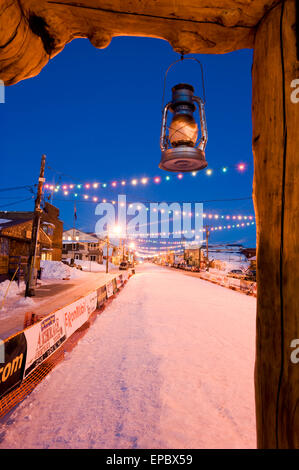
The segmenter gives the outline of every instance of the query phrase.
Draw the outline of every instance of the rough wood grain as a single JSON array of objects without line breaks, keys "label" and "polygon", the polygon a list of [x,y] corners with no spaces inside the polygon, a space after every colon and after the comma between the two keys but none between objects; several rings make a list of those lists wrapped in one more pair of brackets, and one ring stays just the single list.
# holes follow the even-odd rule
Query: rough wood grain
[{"label": "rough wood grain", "polygon": [[38,74],[48,61],[63,49],[66,43],[77,37],[88,38],[94,46],[100,48],[107,47],[114,36],[144,36],[165,39],[179,52],[192,53],[226,53],[237,49],[253,47],[255,28],[267,10],[271,9],[280,0],[237,0],[208,0],[204,1],[192,0],[81,0],[0,0],[0,78],[8,85]]},{"label": "rough wood grain", "polygon": [[299,65],[296,56],[295,0],[288,0],[272,10],[262,21],[257,31],[254,49],[253,80],[253,145],[255,170],[254,179],[254,197],[257,220],[257,260],[258,276],[256,362],[255,379],[258,446],[262,448],[299,448],[299,364],[293,364],[290,359],[291,352],[290,343],[295,338],[299,338],[299,277],[298,273],[299,257],[299,191],[298,187],[299,169],[298,135],[299,131],[299,104],[292,103],[290,97],[292,91],[291,84],[292,80],[299,77]]}]

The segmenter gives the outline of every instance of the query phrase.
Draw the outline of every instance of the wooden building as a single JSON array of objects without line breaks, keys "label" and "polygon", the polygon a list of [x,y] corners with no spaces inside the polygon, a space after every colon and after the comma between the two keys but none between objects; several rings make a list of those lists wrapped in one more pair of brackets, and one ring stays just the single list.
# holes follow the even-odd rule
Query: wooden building
[{"label": "wooden building", "polygon": [[[3,210],[0,214],[0,281],[12,276],[19,266],[21,275],[25,274],[28,259],[32,228],[33,212],[27,211],[22,212],[18,211],[9,212]],[[46,202],[44,206],[42,214],[38,240],[37,267],[41,259],[60,261],[62,254],[62,243],[63,223],[59,218],[59,210],[52,205]]]},{"label": "wooden building", "polygon": [[102,264],[103,262],[103,253],[105,245],[105,241],[99,238],[95,234],[91,233],[86,233],[80,230],[73,228],[63,232],[63,242],[62,259],[72,259],[80,261],[93,261]]},{"label": "wooden building", "polygon": [[202,249],[203,248],[198,247],[196,248],[186,248],[184,251],[184,258],[187,264],[193,266],[201,266],[201,264],[204,260],[204,253]]}]

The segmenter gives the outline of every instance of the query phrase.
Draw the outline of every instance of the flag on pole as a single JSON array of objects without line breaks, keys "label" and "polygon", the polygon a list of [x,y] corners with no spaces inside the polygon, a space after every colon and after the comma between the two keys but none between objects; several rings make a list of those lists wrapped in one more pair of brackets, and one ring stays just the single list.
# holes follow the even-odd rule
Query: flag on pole
[{"label": "flag on pole", "polygon": [[76,204],[74,204],[74,220],[77,220],[77,213]]}]

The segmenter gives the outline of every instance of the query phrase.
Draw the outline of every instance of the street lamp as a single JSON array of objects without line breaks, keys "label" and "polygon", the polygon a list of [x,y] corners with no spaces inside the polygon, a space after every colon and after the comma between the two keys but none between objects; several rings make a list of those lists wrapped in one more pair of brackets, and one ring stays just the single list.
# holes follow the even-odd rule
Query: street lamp
[{"label": "street lamp", "polygon": [[112,230],[115,235],[119,237],[120,237],[122,232],[122,227],[120,225],[116,225],[114,226],[113,226]]},{"label": "street lamp", "polygon": [[[160,168],[167,171],[178,172],[188,172],[197,171],[205,168],[207,164],[205,157],[205,149],[207,142],[208,135],[205,114],[205,96],[202,64],[195,58],[190,57],[185,59],[195,60],[201,66],[203,90],[203,99],[194,95],[194,89],[192,85],[184,83],[178,84],[172,88],[172,100],[162,108],[162,123],[160,140],[161,156]],[[198,105],[201,133],[201,137],[198,141],[198,125],[194,118],[193,113]],[[167,124],[168,110],[173,114],[172,120],[167,133]],[[171,67],[179,61],[179,60],[171,65],[166,72],[164,81],[163,104],[164,105],[165,84],[167,75]]]},{"label": "street lamp", "polygon": [[115,236],[115,237],[119,238],[119,253],[121,257],[121,244],[122,246],[122,259],[124,262],[125,256],[125,239],[124,234],[125,236],[125,232],[123,229],[120,225],[114,225],[112,229],[113,233]]},{"label": "street lamp", "polygon": [[131,242],[129,246],[129,247],[131,251],[131,259],[133,267],[134,267],[134,253],[135,243],[133,242]]},{"label": "street lamp", "polygon": [[106,256],[106,273],[110,272],[109,271],[109,255],[110,239],[109,234],[111,237],[111,232],[117,236],[120,237],[122,230],[121,226],[117,225],[115,225],[110,229],[108,225],[107,227],[106,244],[106,251],[107,249]]}]

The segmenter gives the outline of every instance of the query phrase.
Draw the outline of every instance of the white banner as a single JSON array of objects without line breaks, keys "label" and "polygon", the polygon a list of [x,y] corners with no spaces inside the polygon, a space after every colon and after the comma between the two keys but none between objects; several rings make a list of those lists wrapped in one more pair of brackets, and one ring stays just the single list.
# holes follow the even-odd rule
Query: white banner
[{"label": "white banner", "polygon": [[63,343],[69,337],[88,320],[89,316],[97,309],[97,292],[95,291],[86,296],[59,310],[54,313],[49,315],[39,322],[24,331],[27,342],[27,355],[25,369],[25,376],[32,372],[35,368],[55,352]]},{"label": "white banner", "polygon": [[79,328],[86,322],[87,322],[90,315],[96,310],[97,306],[97,295],[96,291],[95,291],[80,299],[59,311],[63,313],[65,320],[66,335],[68,339],[78,328]]},{"label": "white banner", "polygon": [[240,279],[234,278],[230,278],[229,281],[229,285],[231,286],[240,288]]},{"label": "white banner", "polygon": [[41,321],[24,331],[27,343],[27,354],[25,368],[25,377],[29,374],[39,365],[56,351],[66,339],[66,333],[64,317],[62,311],[58,311],[46,317]]},{"label": "white banner", "polygon": [[106,284],[106,286],[107,298],[108,298],[112,296],[113,296],[113,284],[111,280],[110,282]]}]

